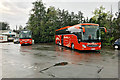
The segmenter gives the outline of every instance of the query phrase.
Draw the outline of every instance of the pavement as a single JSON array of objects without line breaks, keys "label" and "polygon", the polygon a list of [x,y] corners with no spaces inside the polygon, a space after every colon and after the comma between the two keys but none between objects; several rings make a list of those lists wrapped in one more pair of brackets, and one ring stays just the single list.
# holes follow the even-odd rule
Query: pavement
[{"label": "pavement", "polygon": [[[74,51],[69,48],[56,45],[52,44],[37,44],[26,46],[22,46],[19,44],[15,44],[11,42],[9,43],[0,43],[0,63],[0,68],[2,72],[0,72],[0,77],[5,78],[118,78],[118,55],[120,52],[119,50],[109,49],[103,49],[99,52],[101,53],[94,51],[82,51],[74,50]],[[62,62],[66,62],[69,63],[65,65],[63,64],[56,66],[52,66],[56,64],[56,63],[60,63]],[[49,67],[51,68],[45,70],[41,72],[39,71]],[[53,67],[50,67],[51,66]]]}]

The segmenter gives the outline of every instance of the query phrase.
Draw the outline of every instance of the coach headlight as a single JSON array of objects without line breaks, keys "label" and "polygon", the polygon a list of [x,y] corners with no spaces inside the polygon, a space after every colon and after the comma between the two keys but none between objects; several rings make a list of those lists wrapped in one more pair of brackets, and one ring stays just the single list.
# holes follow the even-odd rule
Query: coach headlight
[{"label": "coach headlight", "polygon": [[101,44],[98,46],[101,47]]},{"label": "coach headlight", "polygon": [[86,48],[85,44],[84,46],[83,44],[82,47]]},{"label": "coach headlight", "polygon": [[78,40],[81,41],[81,39]]}]

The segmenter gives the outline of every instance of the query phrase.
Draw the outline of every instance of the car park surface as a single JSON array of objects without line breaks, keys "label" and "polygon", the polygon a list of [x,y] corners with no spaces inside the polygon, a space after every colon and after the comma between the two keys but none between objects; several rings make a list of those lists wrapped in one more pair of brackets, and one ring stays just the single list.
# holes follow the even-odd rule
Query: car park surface
[{"label": "car park surface", "polygon": [[[84,51],[72,50],[69,48],[64,47],[52,44],[36,44],[28,46],[21,46],[20,44],[8,43],[0,43],[2,46],[1,48],[0,46],[0,51],[2,51],[2,54],[0,58],[2,58],[2,77],[5,78],[118,78],[118,55],[120,52],[119,50],[115,50],[107,49],[105,48],[100,51],[100,53],[99,53],[95,51]],[[43,71],[44,72],[39,72],[39,71],[54,65],[57,63],[61,63],[59,62],[66,62],[69,64],[60,66],[55,66]],[[101,72],[100,70],[101,68]]]}]

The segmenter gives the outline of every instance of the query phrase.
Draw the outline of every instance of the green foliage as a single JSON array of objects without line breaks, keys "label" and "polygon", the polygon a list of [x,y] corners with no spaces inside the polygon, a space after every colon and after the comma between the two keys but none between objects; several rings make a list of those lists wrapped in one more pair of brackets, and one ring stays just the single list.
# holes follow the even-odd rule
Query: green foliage
[{"label": "green foliage", "polygon": [[117,28],[120,28],[119,25],[119,21],[120,21],[118,17],[117,19],[112,17],[114,16],[109,12],[111,11],[105,12],[105,7],[104,9],[102,5],[100,8],[95,9],[95,11],[93,13],[94,15],[90,20],[91,23],[96,23],[100,25],[100,27],[106,27],[107,29],[107,33],[102,32],[101,34],[102,36],[102,41],[103,45],[111,46],[114,41],[118,38],[119,38],[120,30],[120,29]]},{"label": "green foliage", "polygon": [[9,24],[6,22],[0,22],[0,30],[9,30],[10,28]]},{"label": "green foliage", "polygon": [[57,10],[53,7],[50,6],[47,10],[46,8],[42,2],[43,1],[39,0],[35,2],[34,1],[33,6],[34,6],[32,10],[31,9],[31,13],[27,24],[27,28],[31,30],[33,34],[33,39],[34,39],[36,43],[45,42],[53,42],[55,39],[55,30],[60,28],[62,27],[74,25],[80,23],[84,22],[83,21],[83,14],[80,10],[78,13],[79,14],[74,14],[74,12],[69,13],[68,11],[63,9],[64,10],[57,9]]}]

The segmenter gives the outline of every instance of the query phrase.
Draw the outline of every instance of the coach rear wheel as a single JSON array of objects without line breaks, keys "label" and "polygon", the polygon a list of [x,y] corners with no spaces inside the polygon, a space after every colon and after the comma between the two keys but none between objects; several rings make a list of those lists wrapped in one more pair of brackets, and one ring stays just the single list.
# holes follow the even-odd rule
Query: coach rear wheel
[{"label": "coach rear wheel", "polygon": [[57,46],[59,43],[59,41],[57,41]]},{"label": "coach rear wheel", "polygon": [[74,44],[71,45],[72,50],[74,50]]},{"label": "coach rear wheel", "polygon": [[21,46],[24,46],[24,44],[21,44]]}]

